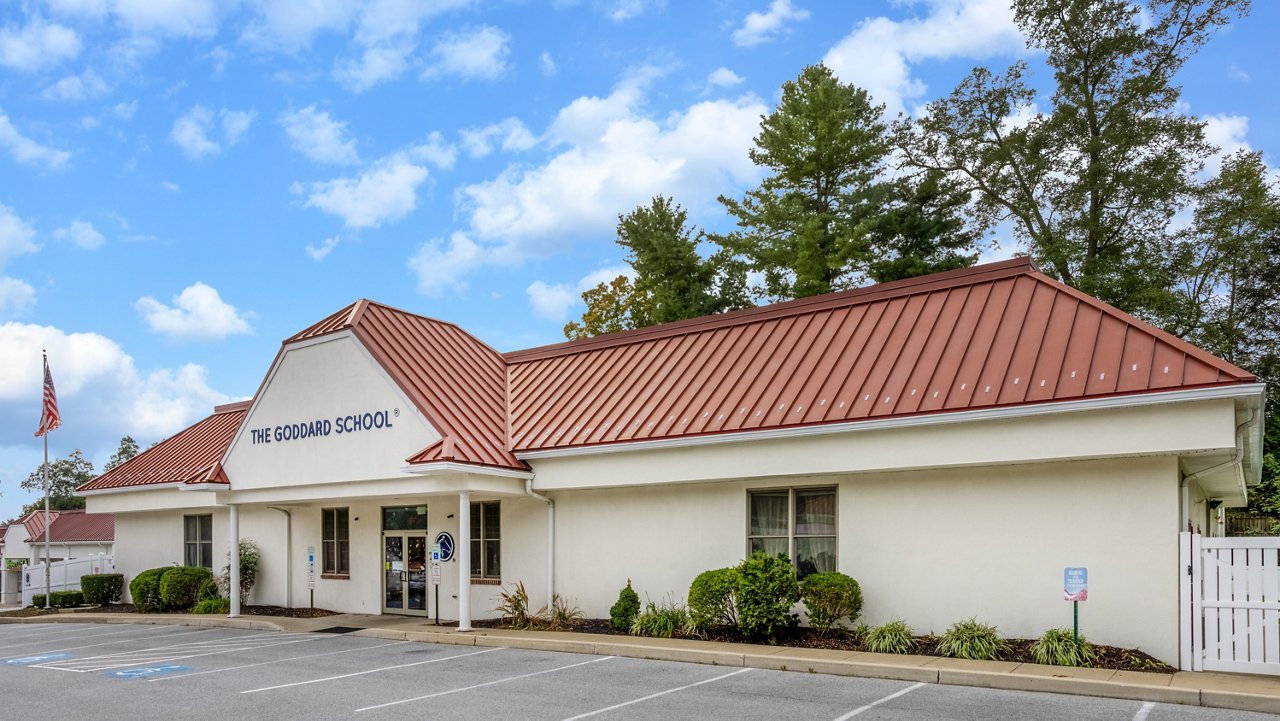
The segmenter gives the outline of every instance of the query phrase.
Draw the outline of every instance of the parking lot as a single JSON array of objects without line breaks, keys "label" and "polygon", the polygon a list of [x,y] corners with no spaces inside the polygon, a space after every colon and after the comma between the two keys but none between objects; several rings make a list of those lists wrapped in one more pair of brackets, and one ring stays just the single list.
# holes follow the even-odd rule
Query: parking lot
[{"label": "parking lot", "polygon": [[1251,713],[1116,700],[723,667],[603,656],[390,641],[333,633],[294,634],[176,626],[81,624],[0,624],[0,696],[5,699],[6,717],[20,718],[309,719],[428,717],[435,719],[693,719],[1067,719],[1259,721],[1276,717]]}]

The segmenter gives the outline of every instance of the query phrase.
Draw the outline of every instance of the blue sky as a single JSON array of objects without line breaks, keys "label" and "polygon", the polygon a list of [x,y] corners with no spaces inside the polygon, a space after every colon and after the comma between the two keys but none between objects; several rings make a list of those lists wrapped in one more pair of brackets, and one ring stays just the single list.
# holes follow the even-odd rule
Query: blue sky
[{"label": "blue sky", "polygon": [[[623,257],[612,236],[617,217],[659,193],[675,196],[700,228],[728,228],[715,197],[740,193],[761,178],[746,156],[761,115],[770,111],[780,86],[808,64],[825,61],[845,80],[867,87],[892,116],[946,93],[977,63],[1002,68],[1025,56],[1042,85],[1050,79],[1035,54],[1026,51],[1003,0],[846,2],[798,0],[471,2],[464,0],[7,0],[0,10],[0,521],[32,498],[17,486],[39,462],[40,349],[48,348],[65,424],[50,436],[52,457],[80,448],[100,467],[126,432],[147,446],[207,414],[212,405],[253,394],[282,339],[361,296],[455,322],[502,351],[557,342],[564,322],[581,313],[580,291],[617,273]],[[1280,5],[1262,1],[1248,18],[1221,32],[1180,74],[1187,111],[1207,120],[1210,138],[1226,149],[1262,149],[1272,167],[1280,163],[1280,84],[1273,67]],[[987,257],[1005,256],[1017,248],[1007,240]]]}]

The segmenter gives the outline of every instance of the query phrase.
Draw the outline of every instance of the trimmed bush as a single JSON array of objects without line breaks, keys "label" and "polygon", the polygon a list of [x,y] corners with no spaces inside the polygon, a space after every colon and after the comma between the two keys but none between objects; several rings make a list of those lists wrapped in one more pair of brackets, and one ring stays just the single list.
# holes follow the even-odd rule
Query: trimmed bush
[{"label": "trimmed bush", "polygon": [[85,602],[90,605],[103,605],[118,602],[123,591],[123,574],[89,574],[81,577],[80,582]]},{"label": "trimmed bush", "polygon": [[1042,664],[1068,666],[1090,666],[1096,656],[1093,647],[1082,635],[1077,643],[1073,638],[1073,630],[1066,628],[1051,628],[1046,631],[1043,636],[1032,644],[1031,653],[1036,662]]},{"label": "trimmed bush", "polygon": [[50,595],[50,605],[55,608],[67,608],[76,607],[84,605],[84,599],[82,591],[53,591]]},{"label": "trimmed bush", "polygon": [[152,613],[163,611],[164,607],[160,594],[160,584],[162,576],[173,567],[166,566],[158,568],[148,569],[137,574],[130,583],[130,593],[133,604],[139,612]]},{"label": "trimmed bush", "polygon": [[202,567],[183,566],[170,568],[161,576],[158,589],[163,611],[186,611],[196,604],[199,599],[199,592],[204,584],[212,579],[212,572]]},{"label": "trimmed bush", "polygon": [[863,641],[868,651],[880,653],[906,654],[915,649],[914,631],[904,620],[895,619],[884,625],[867,629],[863,635]]},{"label": "trimmed bush", "polygon": [[631,635],[671,638],[677,635],[692,635],[696,632],[687,609],[683,604],[671,602],[656,605],[650,600],[642,612],[637,615],[630,631]]},{"label": "trimmed bush", "polygon": [[636,616],[640,613],[641,607],[639,596],[632,588],[629,578],[625,587],[620,591],[617,602],[610,609],[610,626],[619,631],[629,631]]},{"label": "trimmed bush", "polygon": [[800,585],[800,594],[807,610],[810,625],[822,635],[826,634],[831,627],[846,619],[852,624],[859,617],[863,606],[863,599],[858,582],[850,576],[837,572],[810,573]]},{"label": "trimmed bush", "polygon": [[735,599],[740,578],[737,568],[724,568],[702,572],[696,577],[690,587],[688,594],[688,609],[694,626],[701,631],[718,628],[736,628],[738,624],[737,608]]},{"label": "trimmed bush", "polygon": [[970,619],[953,624],[943,635],[937,646],[938,655],[977,660],[996,660],[1009,646],[999,635],[996,627],[977,622],[975,618]]},{"label": "trimmed bush", "polygon": [[774,640],[780,632],[795,625],[799,619],[790,610],[799,601],[800,595],[794,569],[786,555],[771,556],[758,550],[738,566],[739,580],[736,596],[739,629],[747,638]]},{"label": "trimmed bush", "polygon": [[33,595],[32,608],[45,608],[46,594],[35,594]]},{"label": "trimmed bush", "polygon": [[228,614],[230,611],[230,599],[219,597],[213,598],[202,598],[192,607],[191,612],[195,614]]}]

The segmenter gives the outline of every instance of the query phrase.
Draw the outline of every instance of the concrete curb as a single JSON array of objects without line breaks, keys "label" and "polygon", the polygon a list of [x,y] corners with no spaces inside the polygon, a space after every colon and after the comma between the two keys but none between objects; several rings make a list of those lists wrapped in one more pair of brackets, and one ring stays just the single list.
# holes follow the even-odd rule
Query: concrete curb
[{"label": "concrete curb", "polygon": [[[521,632],[483,629],[471,633],[370,627],[357,630],[350,635],[379,639],[468,646],[497,647],[648,659],[928,683],[1112,698],[1280,714],[1280,680],[1260,679],[1255,685],[1275,693],[1256,693],[1209,686],[1240,686],[1256,677],[1232,676],[1229,682],[1215,684],[1210,675],[1181,672],[1176,685],[1171,674],[1091,669],[1078,669],[1011,662],[990,662],[930,657],[696,641],[599,635],[580,633]],[[290,632],[314,631],[321,627],[314,619],[225,618],[220,616],[87,614],[81,613],[0,619],[0,624],[41,623],[93,623],[182,625]],[[342,621],[329,617],[334,625]]]}]

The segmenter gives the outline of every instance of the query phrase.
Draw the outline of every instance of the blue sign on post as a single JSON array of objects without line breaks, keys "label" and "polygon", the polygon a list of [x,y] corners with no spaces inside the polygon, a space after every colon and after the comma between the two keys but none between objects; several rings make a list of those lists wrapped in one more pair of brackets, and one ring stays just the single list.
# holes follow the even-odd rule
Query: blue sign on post
[{"label": "blue sign on post", "polygon": [[1064,571],[1064,600],[1076,602],[1088,600],[1088,575],[1087,568],[1081,567],[1066,567]]}]

